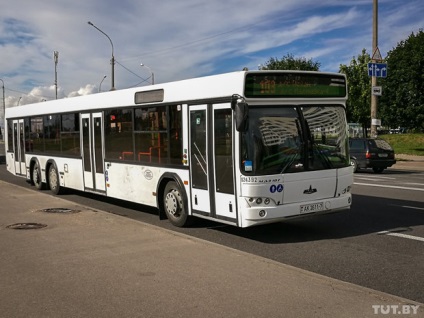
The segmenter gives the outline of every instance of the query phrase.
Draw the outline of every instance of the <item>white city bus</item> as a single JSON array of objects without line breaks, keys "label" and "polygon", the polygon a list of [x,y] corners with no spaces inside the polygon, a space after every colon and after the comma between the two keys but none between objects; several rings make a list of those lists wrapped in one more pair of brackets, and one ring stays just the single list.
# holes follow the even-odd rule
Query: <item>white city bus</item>
[{"label": "white city bus", "polygon": [[175,226],[186,226],[195,216],[241,227],[270,223],[307,215],[348,210],[351,204],[351,188],[353,176],[349,158],[347,123],[345,113],[347,90],[345,75],[334,73],[287,71],[244,71],[180,81],[19,106],[6,109],[6,150],[7,169],[12,173],[26,178],[38,189],[49,189],[56,195],[65,187],[157,207],[162,218],[167,217]]}]

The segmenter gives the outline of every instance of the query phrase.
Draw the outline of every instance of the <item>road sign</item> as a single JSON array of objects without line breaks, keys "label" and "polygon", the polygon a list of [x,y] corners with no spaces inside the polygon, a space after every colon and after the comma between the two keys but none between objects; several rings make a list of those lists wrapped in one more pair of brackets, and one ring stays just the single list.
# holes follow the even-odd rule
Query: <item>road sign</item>
[{"label": "road sign", "polygon": [[371,59],[377,62],[381,62],[382,61],[382,57],[380,51],[378,47],[376,47],[374,51]]},{"label": "road sign", "polygon": [[369,76],[382,77],[384,78],[387,77],[387,64],[385,63],[368,63],[368,74]]},{"label": "road sign", "polygon": [[373,86],[372,89],[372,95],[378,96],[382,96],[382,87],[380,86]]}]

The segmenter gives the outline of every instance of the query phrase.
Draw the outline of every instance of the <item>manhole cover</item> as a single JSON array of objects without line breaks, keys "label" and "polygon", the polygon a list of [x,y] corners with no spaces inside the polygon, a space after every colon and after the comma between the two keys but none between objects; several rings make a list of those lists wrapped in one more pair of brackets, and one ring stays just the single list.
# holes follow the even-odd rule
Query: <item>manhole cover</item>
[{"label": "manhole cover", "polygon": [[52,213],[76,213],[81,211],[67,208],[46,208],[48,209],[44,209],[40,210],[43,212]]},{"label": "manhole cover", "polygon": [[9,225],[5,228],[12,229],[26,230],[29,229],[38,229],[43,228],[48,226],[46,224],[36,223],[16,223],[14,224]]}]

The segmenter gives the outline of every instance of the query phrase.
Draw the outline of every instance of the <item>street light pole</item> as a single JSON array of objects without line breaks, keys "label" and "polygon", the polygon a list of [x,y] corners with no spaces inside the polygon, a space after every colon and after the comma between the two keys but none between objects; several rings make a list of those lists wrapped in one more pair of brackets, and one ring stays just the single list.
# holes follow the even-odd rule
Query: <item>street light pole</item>
[{"label": "street light pole", "polygon": [[99,92],[101,92],[101,86],[104,80],[107,76],[105,74],[99,85]]},{"label": "street light pole", "polygon": [[[2,121],[4,124],[5,118],[5,107],[6,109],[5,102],[5,91],[4,82],[1,78],[0,80],[2,83],[3,97],[2,101],[3,99],[3,107],[1,115],[2,113]],[[2,130],[1,132],[1,127],[4,125],[1,125],[0,128],[0,132],[3,137],[4,140],[4,134]]]},{"label": "street light pole", "polygon": [[57,98],[57,67],[59,55],[59,52],[58,51],[54,51],[54,55],[55,69],[55,86],[56,100]]},{"label": "street light pole", "polygon": [[[371,94],[371,120],[370,133],[372,138],[377,138],[377,128],[376,121],[377,117],[378,99],[377,95]],[[378,47],[378,0],[373,0],[373,35],[372,40],[373,52],[373,56],[376,51]],[[371,79],[371,86],[373,87],[377,86],[377,78],[374,73]],[[374,62],[376,61],[371,61]]]},{"label": "street light pole", "polygon": [[154,74],[150,67],[149,67],[146,65],[142,63],[139,65],[142,67],[146,67],[151,73],[151,77],[152,79],[151,84],[154,85]]},{"label": "street light pole", "polygon": [[97,30],[103,34],[109,39],[112,49],[111,66],[112,64],[111,75],[111,87],[110,91],[115,90],[114,79],[114,67],[115,63],[114,52],[114,47],[112,41],[108,35],[92,23],[93,22],[88,21],[88,24],[92,26],[97,29]]}]

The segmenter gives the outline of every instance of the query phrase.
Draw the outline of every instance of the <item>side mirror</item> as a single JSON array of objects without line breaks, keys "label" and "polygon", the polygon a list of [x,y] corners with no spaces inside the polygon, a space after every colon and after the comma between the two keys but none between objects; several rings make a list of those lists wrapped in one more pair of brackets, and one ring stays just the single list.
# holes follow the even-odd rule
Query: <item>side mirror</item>
[{"label": "side mirror", "polygon": [[236,125],[236,130],[240,132],[246,132],[248,127],[248,105],[245,101],[244,98],[238,95],[233,95],[232,97],[231,108],[233,109],[235,117]]}]

